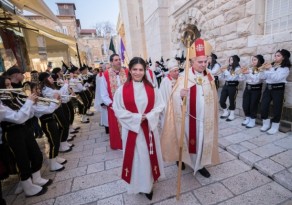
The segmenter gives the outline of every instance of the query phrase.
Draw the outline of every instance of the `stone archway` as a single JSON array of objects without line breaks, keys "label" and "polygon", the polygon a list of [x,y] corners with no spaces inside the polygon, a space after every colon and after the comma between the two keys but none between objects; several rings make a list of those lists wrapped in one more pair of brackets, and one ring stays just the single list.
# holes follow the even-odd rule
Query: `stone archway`
[{"label": "stone archway", "polygon": [[180,16],[174,17],[174,23],[172,26],[172,35],[171,37],[172,49],[175,53],[176,54],[180,55],[185,49],[184,45],[181,42],[182,37],[183,35],[183,31],[187,28],[191,28],[197,33],[201,36],[203,33],[206,38],[206,32],[204,31],[207,31],[209,27],[205,17],[203,13],[198,9],[194,7],[193,7],[186,10],[188,11],[183,12]]}]

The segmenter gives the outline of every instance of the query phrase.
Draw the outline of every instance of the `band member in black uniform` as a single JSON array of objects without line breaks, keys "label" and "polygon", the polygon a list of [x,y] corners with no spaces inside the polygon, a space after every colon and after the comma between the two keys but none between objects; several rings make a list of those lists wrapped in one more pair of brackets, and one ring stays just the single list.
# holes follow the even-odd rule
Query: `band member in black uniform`
[{"label": "band member in black uniform", "polygon": [[255,127],[255,122],[257,113],[257,109],[261,98],[262,88],[262,79],[260,79],[260,74],[259,69],[263,64],[265,61],[262,55],[257,55],[252,57],[252,64],[251,68],[243,69],[243,77],[246,82],[246,86],[243,95],[243,100],[242,105],[245,115],[245,119],[242,123],[242,125],[248,127],[246,128],[251,128]]},{"label": "band member in black uniform", "polygon": [[[240,58],[236,55],[234,55],[229,58],[229,64],[227,68],[221,68],[221,72],[222,72],[219,77],[221,79],[225,80],[225,83],[222,89],[221,95],[220,98],[220,105],[223,109],[223,113],[220,118],[222,119],[227,118],[226,121],[231,121],[235,119],[234,111],[236,106],[236,98],[238,90],[240,65],[239,66]],[[226,101],[228,97],[229,99],[229,108],[227,111],[227,108]]]},{"label": "band member in black uniform", "polygon": [[87,90],[84,90],[88,103],[87,106],[87,110],[86,114],[87,116],[91,116],[95,114],[94,113],[90,111],[90,109],[93,99],[93,90],[91,89],[92,85],[92,74],[88,72],[88,68],[84,66],[79,69],[80,73],[79,78],[80,82],[81,80],[83,85],[86,89]]},{"label": "band member in black uniform", "polygon": [[[49,110],[51,111],[48,113],[36,112],[35,115],[40,119],[41,123],[42,130],[43,130],[48,140],[50,146],[49,151],[49,161],[50,171],[60,171],[64,169],[65,167],[61,164],[65,164],[67,161],[66,159],[59,157],[58,157],[61,138],[61,136],[58,127],[57,121],[53,112],[61,105],[52,102],[46,103],[45,104],[45,101],[43,106]],[[41,93],[38,85],[34,83],[30,84],[31,88],[31,92],[39,97]],[[60,100],[60,95],[56,92],[53,97],[55,99]]]},{"label": "band member in black uniform", "polygon": [[210,53],[212,54],[208,57],[208,68],[213,76],[215,77],[215,84],[218,91],[219,85],[219,78],[217,73],[219,72],[221,66],[217,61],[217,55],[214,54],[214,53]]},{"label": "band member in black uniform", "polygon": [[[68,96],[64,96],[62,97],[62,101],[64,104],[64,110],[66,110],[64,113],[68,119],[69,121],[69,130],[70,134],[76,134],[80,128],[81,127],[78,127],[74,128],[73,125],[75,115],[74,114],[74,108],[72,100],[72,98]],[[52,70],[52,79],[53,77],[55,84],[54,82],[55,87],[59,89],[64,85],[63,73],[62,69],[57,67]],[[69,141],[73,140],[74,135],[69,135],[67,141]],[[73,91],[70,87],[70,84],[68,88],[71,94],[75,95]]]},{"label": "band member in black uniform", "polygon": [[[65,112],[63,102],[62,100],[62,105],[54,111],[54,114],[57,120],[61,134],[61,141],[59,151],[62,152],[68,152],[72,150],[73,145],[67,142],[67,141],[69,134],[69,121],[66,117],[64,113]],[[54,85],[54,81],[50,74],[46,72],[44,72],[39,74],[39,79],[41,87],[40,86],[41,92],[44,97],[51,98],[53,97],[55,93],[58,93],[60,96],[65,95],[69,95],[68,92],[68,83],[66,80],[60,90],[57,90]]]},{"label": "band member in black uniform", "polygon": [[72,67],[70,71],[71,78],[70,79],[70,84],[73,84],[72,89],[75,94],[79,95],[79,96],[81,100],[78,100],[78,107],[79,113],[81,116],[81,122],[84,123],[89,123],[89,120],[87,116],[86,115],[89,104],[90,103],[86,95],[85,90],[86,92],[86,87],[84,87],[78,78],[78,72],[79,72],[77,67]]},{"label": "band member in black uniform", "polygon": [[[280,49],[275,53],[274,62],[271,64],[267,64],[264,66],[264,70],[261,74],[261,78],[266,81],[266,87],[263,94],[261,105],[261,117],[263,121],[263,126],[261,127],[261,131],[265,132],[266,130],[268,134],[274,134],[278,132],[279,128],[282,111],[283,106],[284,98],[285,85],[287,82],[286,78],[288,77],[291,66],[290,57],[290,52],[284,49]],[[271,101],[273,101],[273,118],[271,121],[269,118],[269,109]],[[272,125],[270,124],[272,120]]]},{"label": "band member in black uniform", "polygon": [[[2,99],[3,105],[8,106],[7,110],[11,113],[9,114],[6,113],[4,118],[1,124],[3,139],[4,143],[7,143],[14,156],[19,172],[21,181],[20,183],[27,197],[31,196],[40,195],[46,192],[47,188],[45,187],[53,182],[53,181],[42,178],[40,174],[40,170],[42,166],[43,158],[42,154],[38,145],[34,137],[33,132],[31,121],[29,119],[34,115],[34,111],[33,104],[37,101],[37,96],[33,94],[27,98],[23,106],[18,100],[13,98],[9,99]],[[12,88],[9,79],[4,77],[0,77],[0,89],[8,89]],[[12,110],[17,111],[18,115],[13,114]]]},{"label": "band member in black uniform", "polygon": [[163,73],[161,67],[161,62],[160,64],[157,60],[155,63],[155,65],[154,72],[157,80],[158,88],[159,88],[163,75]]}]

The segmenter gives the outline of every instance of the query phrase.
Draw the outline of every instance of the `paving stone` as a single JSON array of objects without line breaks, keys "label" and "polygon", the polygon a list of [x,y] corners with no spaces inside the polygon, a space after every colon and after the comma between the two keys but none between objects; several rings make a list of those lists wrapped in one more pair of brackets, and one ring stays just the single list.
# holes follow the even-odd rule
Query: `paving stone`
[{"label": "paving stone", "polygon": [[231,126],[227,123],[221,122],[223,123],[219,123],[219,133],[220,131],[221,130],[222,130]]},{"label": "paving stone", "polygon": [[292,174],[291,172],[287,170],[283,170],[283,171],[276,173],[274,176],[275,181],[282,185],[283,186],[291,191],[292,191]]},{"label": "paving stone", "polygon": [[219,147],[218,148],[219,153],[225,151],[225,150]]},{"label": "paving stone", "polygon": [[254,137],[260,136],[266,133],[260,131],[260,127],[253,127],[255,128],[250,128],[243,131],[242,133],[249,135],[251,135],[256,136]]},{"label": "paving stone", "polygon": [[87,172],[87,174],[89,174],[105,170],[105,167],[104,162],[98,162],[100,163],[96,163],[88,165]]},{"label": "paving stone", "polygon": [[275,155],[284,151],[286,150],[282,148],[273,144],[267,144],[267,145],[260,147],[250,150],[252,152],[255,154],[256,154],[264,158],[265,158]]},{"label": "paving stone", "polygon": [[292,166],[292,150],[288,150],[288,151],[281,153],[270,158],[274,161],[286,167],[287,167],[287,168]]},{"label": "paving stone", "polygon": [[243,132],[237,132],[237,133],[230,135],[224,138],[227,140],[233,143],[234,144],[238,143],[254,138],[255,136],[242,133]]},{"label": "paving stone", "polygon": [[53,205],[55,200],[56,199],[50,199],[45,201],[44,201],[34,204],[35,205]]},{"label": "paving stone", "polygon": [[258,147],[258,146],[254,144],[247,141],[243,141],[245,142],[241,142],[240,145],[246,147],[248,149],[254,149]]},{"label": "paving stone", "polygon": [[283,138],[288,135],[280,134],[282,135],[269,135],[265,133],[265,134],[262,135],[249,140],[252,143],[258,146],[263,146],[267,144],[271,143],[275,141],[277,141]]},{"label": "paving stone", "polygon": [[[150,203],[155,203],[164,200],[168,198],[171,198],[176,196],[177,181],[176,177],[171,179],[167,180],[156,183],[153,190],[154,191],[153,198]],[[193,175],[194,174],[186,174],[181,177],[181,193],[187,192],[200,187],[201,186]],[[138,194],[128,194],[126,193],[123,195],[124,197],[125,204],[130,205],[135,205],[139,204],[140,205],[149,204],[149,200],[144,196],[146,195]]]},{"label": "paving stone", "polygon": [[228,161],[230,161],[235,159],[237,158],[233,155],[224,150],[221,152],[219,152],[220,163],[224,163]]},{"label": "paving stone", "polygon": [[271,179],[263,175],[256,170],[252,170],[245,172],[235,176],[229,178],[222,181],[223,184],[231,191],[236,195],[238,195],[253,189],[261,186],[270,182],[271,182]]},{"label": "paving stone", "polygon": [[[67,159],[67,163],[63,166],[65,166],[65,170],[74,169],[72,168],[77,168],[78,167],[79,159]],[[62,156],[65,157],[67,156]]]},{"label": "paving stone", "polygon": [[[169,166],[165,168],[164,167],[165,175],[166,176],[163,180],[162,177],[159,181],[165,180],[173,178],[177,178],[178,172],[178,168],[176,164],[175,165]],[[193,169],[191,168],[187,165],[184,166],[186,166],[185,170],[182,170],[182,175],[189,174],[189,173],[193,173]]]},{"label": "paving stone", "polygon": [[248,150],[247,148],[242,146],[238,144],[234,144],[232,145],[231,145],[227,147],[226,146],[227,151],[231,153],[232,154],[237,157],[239,154]]},{"label": "paving stone", "polygon": [[219,204],[220,205],[233,205],[237,204],[252,205],[265,205],[278,204],[287,200],[292,197],[292,193],[278,184],[274,182],[270,182],[272,183],[267,184],[255,189],[238,196],[235,197],[224,202]]},{"label": "paving stone", "polygon": [[74,180],[72,188],[73,191],[89,188],[91,187],[100,185],[118,180],[120,179],[121,175],[121,168],[115,168],[117,169],[112,169],[91,174],[79,177],[76,177]]},{"label": "paving stone", "polygon": [[84,167],[80,167],[73,169],[65,170],[61,172],[56,173],[56,177],[54,178],[54,182],[61,181],[68,179],[77,177],[78,176],[82,176],[86,174],[87,167],[86,166]]},{"label": "paving stone", "polygon": [[121,150],[116,150],[114,151],[106,152],[105,155],[105,160],[109,160],[119,158],[123,158],[123,151]]},{"label": "paving stone", "polygon": [[249,151],[245,152],[239,154],[239,159],[246,163],[247,164],[253,167],[254,166],[254,162],[255,163],[263,159],[263,158]]},{"label": "paving stone", "polygon": [[120,194],[118,195],[104,199],[98,201],[97,204],[98,205],[124,205],[123,198],[122,194]]},{"label": "paving stone", "polygon": [[223,136],[224,137],[237,133],[242,130],[237,127],[230,127],[230,126],[224,129],[220,130],[219,129],[219,134]]},{"label": "paving stone", "polygon": [[97,144],[95,142],[95,139],[90,139],[92,140],[87,140],[73,143],[76,145],[74,146],[79,146],[84,145],[82,146],[87,145]]},{"label": "paving stone", "polygon": [[292,149],[292,136],[288,136],[288,137],[282,139],[274,142],[274,144],[283,148],[290,149]]},{"label": "paving stone", "polygon": [[214,166],[207,168],[211,175],[211,177],[210,178],[206,178],[201,175],[202,174],[197,173],[196,176],[197,180],[201,183],[199,184],[205,185],[219,181],[241,173],[247,171],[251,169],[251,168],[242,162],[238,160],[235,160]]},{"label": "paving stone", "polygon": [[123,158],[118,158],[120,159],[115,159],[106,161],[105,164],[105,169],[110,169],[118,167],[121,167],[123,163]]},{"label": "paving stone", "polygon": [[68,204],[72,205],[89,203],[120,194],[126,191],[126,184],[123,180],[120,180],[113,182],[99,186],[91,187],[93,188],[85,189],[81,190],[61,196],[56,198],[54,205],[63,205]]},{"label": "paving stone", "polygon": [[172,204],[181,205],[200,205],[200,204],[196,198],[195,198],[193,194],[189,193],[185,193],[187,194],[182,194],[179,199],[178,201],[176,198],[177,197],[173,197],[158,203],[155,203],[155,205],[168,205]]},{"label": "paving stone", "polygon": [[15,200],[17,196],[15,195],[7,195],[9,196],[5,196],[4,199],[6,200],[6,204],[8,205],[12,204],[13,205],[19,205],[19,203],[17,202],[15,202]]},{"label": "paving stone", "polygon": [[105,159],[105,153],[101,153],[103,154],[94,155],[87,157],[80,158],[79,162],[79,166],[83,166],[88,165],[95,163],[104,161]]},{"label": "paving stone", "polygon": [[[52,199],[66,194],[70,192],[71,187],[72,183],[72,179],[67,179],[69,180],[66,180],[54,183],[49,186],[48,185],[48,189],[47,193],[37,197],[33,197],[27,198],[25,197],[24,193],[23,193],[19,195],[18,196],[14,202],[15,205],[18,204],[32,204],[48,200],[48,199]],[[66,204],[68,204],[67,202]]]},{"label": "paving stone", "polygon": [[232,144],[232,142],[231,142],[225,138],[219,138],[218,141],[219,147],[223,148],[224,149],[228,146]]},{"label": "paving stone", "polygon": [[[65,154],[61,154],[60,156],[65,158],[69,161],[71,159],[76,159],[89,156],[92,156],[93,150],[94,149],[84,150],[83,152],[83,148],[81,151],[75,152],[76,153],[70,152]],[[73,150],[75,148],[74,146]]]},{"label": "paving stone", "polygon": [[100,148],[95,148],[93,151],[93,155],[96,155],[101,153],[105,153],[106,151],[106,147],[102,147]]},{"label": "paving stone", "polygon": [[259,161],[255,163],[255,167],[260,171],[265,174],[269,176],[273,176],[276,173],[285,169],[283,166],[269,159],[266,159]]},{"label": "paving stone", "polygon": [[233,197],[233,194],[220,183],[216,183],[214,184],[208,185],[198,189],[194,190],[193,192],[200,202],[204,205],[213,204],[217,204],[217,203],[228,199],[229,198]]}]

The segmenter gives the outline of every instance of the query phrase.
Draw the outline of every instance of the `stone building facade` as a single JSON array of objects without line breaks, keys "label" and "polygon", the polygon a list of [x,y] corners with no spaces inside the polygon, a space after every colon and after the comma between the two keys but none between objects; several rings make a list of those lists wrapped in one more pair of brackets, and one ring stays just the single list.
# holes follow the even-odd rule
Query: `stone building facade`
[{"label": "stone building facade", "polygon": [[[109,56],[108,48],[110,41],[110,36],[97,36],[95,29],[81,29],[81,24],[80,20],[76,18],[75,12],[76,8],[74,3],[57,3],[58,9],[58,13],[56,16],[59,20],[61,22],[62,26],[52,21],[41,16],[33,15],[26,15],[25,17],[39,24],[47,27],[51,29],[70,36],[75,38],[77,40],[79,52],[80,56],[81,64],[86,64],[93,67],[99,65],[95,62],[103,62],[108,60]],[[79,63],[76,55],[70,58],[64,54],[63,57],[53,57],[57,61],[52,63],[55,66],[61,66],[61,60],[63,60],[68,64],[70,60],[74,65],[79,66]],[[70,46],[74,49],[70,51],[72,52],[77,50],[75,44]]]},{"label": "stone building facade", "polygon": [[[125,33],[124,35],[127,40],[126,46],[126,50],[131,51],[132,56],[139,55],[135,50],[135,46],[134,42],[139,39],[145,39],[145,51],[139,56],[150,57],[155,60],[159,60],[161,56],[168,58],[179,55],[186,50],[181,42],[182,32],[187,26],[192,25],[197,29],[202,37],[210,42],[222,65],[226,64],[229,57],[235,54],[239,55],[241,59],[240,64],[244,66],[250,65],[251,60],[251,56],[258,54],[264,55],[266,62],[272,62],[274,54],[278,49],[286,49],[292,52],[292,0],[140,0],[134,3],[130,0],[120,0],[120,25],[123,25]],[[291,122],[292,94],[292,73],[291,71],[288,80],[285,98],[285,110],[282,117],[284,123],[286,120]],[[237,113],[243,115],[241,107],[243,85],[241,85],[237,101]],[[140,33],[133,36],[133,30],[138,31],[139,29]],[[130,10],[135,12],[127,12]]]}]

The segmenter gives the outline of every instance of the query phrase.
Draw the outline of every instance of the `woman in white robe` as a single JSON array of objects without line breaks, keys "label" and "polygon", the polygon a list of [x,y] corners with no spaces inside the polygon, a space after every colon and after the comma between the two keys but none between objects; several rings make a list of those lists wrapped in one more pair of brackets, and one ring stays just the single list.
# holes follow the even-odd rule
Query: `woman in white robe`
[{"label": "woman in white robe", "polygon": [[[162,155],[161,150],[159,133],[157,128],[160,114],[164,108],[164,103],[157,89],[150,86],[154,91],[154,107],[146,114],[144,114],[148,103],[148,95],[145,87],[148,82],[145,75],[146,67],[145,61],[142,58],[136,57],[131,60],[129,67],[129,76],[128,81],[129,83],[133,82],[134,99],[138,112],[136,113],[127,110],[124,101],[123,88],[125,85],[121,86],[116,92],[114,96],[113,107],[115,114],[119,121],[122,127],[122,137],[124,156],[127,151],[127,142],[129,130],[137,134],[132,165],[130,182],[128,185],[128,193],[136,194],[139,193],[145,193],[147,198],[151,200],[153,193],[153,185],[154,181],[152,167],[150,160],[149,153],[150,153],[141,124],[144,120],[148,120],[149,131],[150,131],[154,134],[155,147],[154,151],[156,154],[161,178],[165,176],[164,171]],[[128,94],[124,96],[128,96]]]}]

